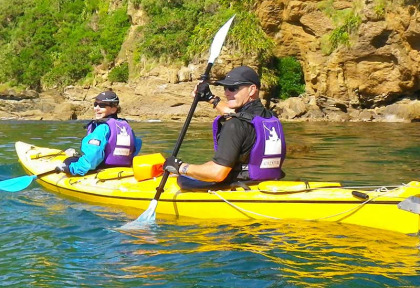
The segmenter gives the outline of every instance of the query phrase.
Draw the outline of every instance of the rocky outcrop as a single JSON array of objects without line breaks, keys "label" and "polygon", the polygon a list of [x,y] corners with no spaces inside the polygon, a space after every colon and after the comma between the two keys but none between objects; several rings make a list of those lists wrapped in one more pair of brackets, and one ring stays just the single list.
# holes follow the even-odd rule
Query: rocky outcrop
[{"label": "rocky outcrop", "polygon": [[[303,67],[306,89],[306,94],[283,101],[267,102],[270,107],[278,113],[279,118],[290,121],[397,121],[401,122],[420,121],[420,14],[418,1],[403,0],[399,1],[358,0],[353,1],[327,1],[265,0],[256,2],[255,11],[266,34],[276,42],[274,53],[276,57],[295,56]],[[192,99],[190,94],[196,82],[206,65],[206,60],[180,68],[157,64],[148,71],[135,71],[142,76],[133,77],[128,84],[107,82],[109,67],[98,66],[95,70],[97,82],[87,87],[68,87],[63,91],[46,91],[39,94],[31,91],[19,93],[12,90],[0,92],[0,116],[4,119],[90,119],[92,98],[101,91],[111,88],[119,94],[124,117],[136,120],[151,120],[182,121],[188,112]],[[128,11],[132,24],[115,64],[127,62],[131,65],[137,39],[142,36],[140,27],[147,22],[147,15],[138,7],[128,0]],[[259,64],[257,58],[233,59],[228,50],[223,50],[212,70],[212,77],[220,78],[233,67],[246,64],[257,69]],[[331,49],[330,36],[344,21],[338,16],[347,11],[360,21],[349,35],[348,44]],[[199,103],[193,121],[209,121],[216,113],[205,103]],[[216,87],[213,91],[223,96],[223,91]],[[114,0],[111,5],[118,6],[122,2]],[[268,99],[268,92],[261,95]],[[134,66],[130,66],[130,71],[136,70]]]},{"label": "rocky outcrop", "polygon": [[[265,0],[258,5],[257,12],[265,32],[273,38],[276,43],[276,57],[294,56],[301,62],[304,71],[306,87],[306,95],[317,98],[325,97],[337,102],[351,112],[355,109],[367,109],[373,114],[370,118],[380,121],[384,118],[376,116],[391,109],[380,108],[391,104],[402,109],[412,101],[413,107],[417,107],[420,96],[420,19],[419,4],[413,1],[381,1],[387,5],[382,7],[380,1],[369,0],[345,1],[307,1]],[[341,45],[330,53],[323,50],[330,34],[339,24],[335,23],[321,7],[328,2],[332,4],[335,11],[351,11],[355,17],[360,17],[361,23],[354,32],[350,34],[349,45]],[[411,112],[396,113],[401,116],[419,118],[419,114],[414,115],[419,108],[410,108]],[[318,110],[312,105],[306,109],[314,111]],[[298,102],[301,100],[290,100],[290,102]],[[341,109],[340,111],[349,114]],[[293,113],[287,116],[292,117]]]},{"label": "rocky outcrop", "polygon": [[356,109],[348,106],[347,103],[337,99],[320,96],[321,97],[302,95],[298,97],[293,97],[281,102],[275,103],[273,108],[279,115],[280,119],[288,121],[294,120],[309,121],[324,121],[343,122],[347,121],[360,122],[416,122],[420,121],[420,100],[414,99],[403,99],[392,104],[371,109]]},{"label": "rocky outcrop", "polygon": [[[8,95],[9,91],[0,92],[0,119],[33,120],[88,120],[93,118],[93,102],[96,95],[105,90],[111,89],[119,95],[122,111],[120,116],[129,120],[142,121],[156,120],[161,121],[184,121],[188,113],[193,99],[191,95],[195,82],[171,83],[167,77],[148,76],[134,84],[116,83],[104,83],[100,85],[84,87],[72,86],[66,87],[63,91],[51,90],[40,93],[33,97],[29,98],[18,93],[15,97]],[[195,110],[193,122],[211,121],[217,114],[210,104],[200,102]],[[222,95],[223,91],[219,88],[214,88],[214,92]]]}]

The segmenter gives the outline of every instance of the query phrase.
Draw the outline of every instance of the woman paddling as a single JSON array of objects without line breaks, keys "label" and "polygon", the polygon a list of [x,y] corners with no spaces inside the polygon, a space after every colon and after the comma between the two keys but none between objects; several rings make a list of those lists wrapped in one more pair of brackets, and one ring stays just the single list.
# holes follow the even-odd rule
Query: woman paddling
[{"label": "woman paddling", "polygon": [[74,156],[66,158],[61,164],[56,167],[56,171],[63,172],[74,175],[85,175],[89,170],[94,170],[99,166],[109,167],[116,166],[131,166],[133,158],[140,151],[142,143],[141,139],[135,137],[134,132],[126,120],[119,118],[117,114],[120,112],[119,99],[117,95],[112,91],[104,91],[95,97],[94,107],[95,119],[90,122],[86,125],[87,131],[87,135],[82,139],[81,146],[82,156]]}]

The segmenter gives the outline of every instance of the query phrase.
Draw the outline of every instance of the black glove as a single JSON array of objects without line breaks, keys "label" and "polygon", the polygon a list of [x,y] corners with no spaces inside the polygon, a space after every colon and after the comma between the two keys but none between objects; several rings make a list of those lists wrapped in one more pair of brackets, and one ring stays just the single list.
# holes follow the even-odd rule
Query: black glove
[{"label": "black glove", "polygon": [[163,169],[171,173],[178,174],[179,176],[179,171],[180,167],[183,162],[182,160],[178,159],[173,156],[171,156],[165,160],[163,167]]},{"label": "black glove", "polygon": [[215,97],[212,93],[207,82],[201,82],[197,87],[197,94],[199,98],[199,101],[204,101],[208,102],[214,98]]},{"label": "black glove", "polygon": [[55,167],[55,171],[58,173],[62,172],[67,173],[69,173],[69,169],[67,165],[63,162],[64,163],[61,163]]},{"label": "black glove", "polygon": [[78,161],[80,157],[78,156],[72,156],[67,158],[55,168],[55,171],[58,173],[63,172],[67,174],[71,174],[69,169],[69,165],[74,162],[76,162]]}]

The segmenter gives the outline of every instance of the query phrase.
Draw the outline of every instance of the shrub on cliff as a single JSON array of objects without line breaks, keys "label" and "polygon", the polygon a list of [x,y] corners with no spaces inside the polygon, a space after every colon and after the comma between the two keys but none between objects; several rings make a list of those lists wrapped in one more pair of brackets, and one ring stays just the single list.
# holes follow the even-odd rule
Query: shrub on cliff
[{"label": "shrub on cliff", "polygon": [[[0,57],[3,69],[0,73],[0,83],[9,83],[13,86],[22,85],[35,89],[54,87],[61,87],[93,79],[95,66],[103,70],[112,69],[117,56],[131,24],[126,10],[128,1],[124,0],[118,3],[120,8],[110,9],[110,0],[9,0],[0,2]],[[143,28],[137,43],[137,50],[133,54],[146,59],[145,63],[155,63],[159,60],[174,62],[178,61],[186,63],[197,57],[201,59],[207,55],[209,47],[215,33],[228,18],[236,13],[236,18],[227,39],[225,47],[229,49],[228,53],[237,59],[253,59],[255,65],[262,66],[272,57],[273,43],[262,30],[257,17],[252,12],[256,0],[208,0],[204,1],[190,0],[132,0],[135,7],[143,9],[147,13],[149,21]],[[119,79],[127,77],[114,71]],[[265,74],[272,72],[266,70]]]},{"label": "shrub on cliff", "polygon": [[127,82],[129,77],[129,70],[128,63],[126,62],[122,64],[118,66],[117,66],[110,71],[108,78],[109,81],[114,82]]},{"label": "shrub on cliff", "polygon": [[126,7],[120,8],[113,11],[108,11],[109,1],[87,0],[64,1],[60,0],[11,0],[0,2],[0,45],[2,52],[0,56],[0,61],[5,69],[0,75],[0,82],[8,82],[12,85],[22,84],[34,89],[39,89],[42,85],[51,86],[63,86],[76,83],[82,80],[92,72],[94,65],[112,63],[120,49],[130,23],[126,11]]},{"label": "shrub on cliff", "polygon": [[300,63],[293,57],[284,57],[276,60],[277,72],[278,80],[277,84],[279,88],[278,97],[282,99],[286,99],[290,97],[295,97],[305,92],[305,86],[303,76],[303,72]]},{"label": "shrub on cliff", "polygon": [[255,1],[251,0],[241,1],[210,0],[206,1],[184,0],[172,1],[138,0],[149,16],[151,21],[143,29],[144,38],[140,40],[138,53],[149,58],[179,60],[186,62],[207,53],[215,33],[232,15],[236,14],[235,20],[228,37],[226,46],[230,48],[230,53],[235,54],[241,53],[243,58],[251,55],[264,62],[270,57],[271,50],[274,46],[272,41],[265,35],[260,26],[257,18],[251,11]]}]

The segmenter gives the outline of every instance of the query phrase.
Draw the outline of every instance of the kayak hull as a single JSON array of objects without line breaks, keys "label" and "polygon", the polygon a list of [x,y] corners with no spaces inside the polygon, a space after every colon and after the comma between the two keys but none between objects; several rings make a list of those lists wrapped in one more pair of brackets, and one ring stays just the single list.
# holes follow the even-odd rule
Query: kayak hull
[{"label": "kayak hull", "polygon": [[[176,176],[171,175],[168,179],[156,209],[157,216],[164,215],[205,219],[267,219],[278,220],[295,219],[319,221],[330,221],[353,224],[410,234],[417,234],[420,227],[419,216],[414,209],[399,209],[400,203],[411,197],[420,198],[420,182],[414,181],[398,187],[378,190],[341,187],[340,183],[323,182],[267,181],[252,184],[245,188],[237,187],[226,190],[206,191],[191,191],[181,190],[177,184]],[[108,168],[83,176],[69,176],[64,173],[52,173],[38,178],[37,182],[50,191],[88,203],[120,207],[130,214],[139,215],[148,208],[162,177],[139,181],[135,180],[131,167]],[[28,175],[37,175],[53,169],[67,156],[60,150],[34,146],[20,141],[14,145],[20,162]]]}]

